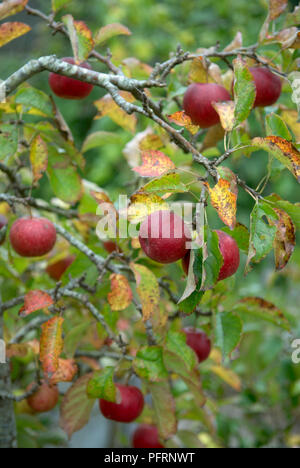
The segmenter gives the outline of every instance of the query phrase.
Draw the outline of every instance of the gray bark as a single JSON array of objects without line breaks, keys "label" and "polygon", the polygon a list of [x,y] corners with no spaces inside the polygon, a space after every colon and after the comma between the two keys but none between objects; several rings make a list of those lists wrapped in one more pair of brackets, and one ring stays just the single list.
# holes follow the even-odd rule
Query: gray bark
[{"label": "gray bark", "polygon": [[[14,405],[13,401],[6,399],[0,399],[0,449],[7,448],[17,448],[16,422],[15,420]],[[8,361],[4,364],[0,362],[0,392],[11,393],[12,387],[11,389],[10,366]],[[2,303],[1,293],[0,295],[0,339],[3,339],[3,317],[1,305]]]}]

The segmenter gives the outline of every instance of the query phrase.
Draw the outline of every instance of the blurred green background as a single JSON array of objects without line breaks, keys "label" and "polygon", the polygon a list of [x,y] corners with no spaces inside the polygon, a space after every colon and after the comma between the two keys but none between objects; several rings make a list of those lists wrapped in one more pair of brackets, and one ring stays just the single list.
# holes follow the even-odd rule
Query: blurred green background
[{"label": "blurred green background", "polygon": [[[291,359],[291,344],[293,337],[300,337],[299,313],[300,295],[300,248],[298,247],[289,266],[280,274],[274,274],[274,262],[271,255],[245,278],[241,269],[235,285],[237,295],[260,296],[275,303],[285,311],[294,325],[292,336],[260,320],[245,320],[246,335],[241,347],[241,356],[232,365],[246,383],[246,390],[237,396],[224,395],[219,385],[206,383],[207,387],[219,395],[220,411],[218,417],[218,432],[225,445],[245,447],[294,444],[286,438],[290,428],[294,434],[300,434],[299,420],[300,366],[293,365]],[[244,45],[254,44],[267,13],[267,2],[263,0],[252,2],[248,0],[224,0],[216,2],[209,0],[84,0],[73,0],[65,11],[82,20],[94,31],[109,23],[119,22],[127,26],[132,32],[132,36],[112,39],[109,45],[115,60],[119,62],[128,57],[134,57],[153,66],[156,62],[166,60],[179,43],[187,50],[194,51],[200,47],[209,47],[219,42],[221,48],[229,44],[239,30],[243,33]],[[79,148],[87,135],[95,130],[107,130],[119,133],[120,143],[107,145],[87,153],[87,170],[83,176],[109,191],[114,199],[120,191],[128,191],[126,184],[132,179],[132,174],[122,153],[123,146],[134,137],[118,127],[107,118],[94,121],[96,110],[92,103],[104,94],[98,87],[84,102],[65,101],[55,98],[60,109],[74,134],[76,144]],[[33,28],[31,33],[1,49],[0,78],[4,78],[29,60],[44,55],[55,54],[60,57],[72,55],[70,43],[60,35],[53,36],[44,22],[23,13],[17,19],[29,23]],[[266,172],[267,154],[256,153],[250,159],[242,158],[230,164],[252,187],[256,186]],[[294,202],[300,202],[299,186],[287,172],[278,170],[273,175],[271,184],[267,188],[267,194],[275,192],[285,199]],[[249,217],[254,201],[246,194],[240,194],[238,213],[239,221],[249,225]],[[49,92],[46,72],[30,80],[32,85]],[[50,0],[30,0],[29,5],[50,13]],[[252,136],[262,135],[262,130],[259,121],[252,116],[250,120]],[[214,213],[210,212],[211,225],[220,225]],[[146,122],[140,122],[139,130],[146,129]],[[298,2],[289,1],[289,9],[293,8]],[[103,66],[94,63],[95,69],[104,70]],[[287,103],[288,96],[283,95],[280,101]],[[48,197],[47,193],[43,190],[37,194]]]}]

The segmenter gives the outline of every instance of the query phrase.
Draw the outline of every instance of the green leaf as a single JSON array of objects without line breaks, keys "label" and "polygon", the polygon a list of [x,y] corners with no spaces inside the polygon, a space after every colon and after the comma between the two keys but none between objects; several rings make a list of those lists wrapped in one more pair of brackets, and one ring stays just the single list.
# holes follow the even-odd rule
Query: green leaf
[{"label": "green leaf", "polygon": [[204,292],[202,291],[194,291],[186,298],[180,302],[179,301],[178,307],[180,311],[188,315],[194,312],[194,311],[200,302],[204,294]]},{"label": "green leaf", "polygon": [[[208,226],[206,226],[205,233],[205,249],[196,250],[195,253],[194,272],[198,281],[198,287],[200,286],[203,291],[213,288],[217,283],[220,271],[223,264],[223,257],[220,251],[219,244],[219,238],[216,232],[210,230]],[[203,261],[203,269],[201,274],[201,261]]]},{"label": "green leaf", "polygon": [[97,45],[101,45],[101,46],[106,42],[113,37],[120,35],[131,35],[131,31],[125,26],[121,24],[117,23],[113,23],[105,26],[100,29],[95,35],[95,44]]},{"label": "green leaf", "polygon": [[17,152],[18,146],[18,130],[16,126],[5,124],[0,125],[0,160],[3,160],[12,156]]},{"label": "green leaf", "polygon": [[106,400],[110,402],[116,402],[117,398],[117,388],[114,383],[114,377],[115,367],[106,367],[100,371],[95,372],[92,377],[89,381],[87,387],[87,395],[91,398],[97,398]]},{"label": "green leaf", "polygon": [[19,89],[15,97],[16,104],[22,104],[25,112],[29,111],[33,108],[38,110],[45,116],[49,117],[53,117],[53,107],[50,99],[48,95],[41,91],[27,85]]},{"label": "green leaf", "polygon": [[269,225],[265,218],[278,219],[278,217],[273,209],[267,204],[263,202],[258,202],[255,206],[251,214],[250,243],[246,269],[247,273],[250,269],[250,262],[259,263],[272,249],[277,230],[276,226]]},{"label": "green leaf", "polygon": [[221,229],[235,239],[238,245],[239,249],[246,253],[248,253],[249,248],[250,234],[248,228],[242,224],[238,223],[235,228],[234,230],[231,230],[227,227]]},{"label": "green leaf", "polygon": [[116,144],[120,143],[122,138],[121,137],[118,133],[114,132],[99,131],[91,134],[87,137],[83,144],[82,151],[84,153],[94,148],[109,144]]},{"label": "green leaf", "polygon": [[252,109],[255,100],[256,94],[255,86],[252,75],[248,68],[241,58],[234,59],[235,86],[234,84],[235,104],[235,126],[237,126],[245,120],[246,120],[250,113]]},{"label": "green leaf", "polygon": [[290,141],[292,140],[292,136],[287,126],[280,116],[274,113],[270,113],[272,114],[267,115],[266,119],[267,135],[273,135],[278,136],[287,140]]},{"label": "green leaf", "polygon": [[261,298],[257,297],[244,297],[240,302],[235,305],[234,310],[239,313],[245,313],[262,319],[272,323],[286,330],[290,330],[290,325],[288,321],[281,310],[273,304]]},{"label": "green leaf", "polygon": [[50,180],[50,184],[55,195],[60,199],[71,204],[75,203],[82,197],[82,184],[81,179],[75,168],[72,164],[68,156],[59,154],[52,146],[48,146],[49,154],[49,160],[47,172]]},{"label": "green leaf", "polygon": [[136,373],[142,378],[146,380],[151,382],[155,382],[163,380],[168,377],[168,373],[164,365],[163,358],[163,351],[162,347],[158,346],[147,346],[139,350],[133,363],[133,367]]},{"label": "green leaf", "polygon": [[164,440],[169,438],[176,434],[177,428],[177,424],[175,412],[175,402],[171,390],[170,385],[168,381],[163,382],[149,383],[148,387],[152,397],[153,406],[155,415],[155,420],[158,430],[160,437]]},{"label": "green leaf", "polygon": [[68,4],[73,0],[52,0],[52,9],[55,13],[66,6]]},{"label": "green leaf", "polygon": [[161,178],[153,180],[141,188],[140,190],[149,193],[156,193],[159,195],[163,195],[167,192],[172,193],[182,193],[188,191],[187,187],[182,183],[180,179],[180,175],[176,173],[173,173],[162,176]]},{"label": "green leaf", "polygon": [[222,313],[218,313],[216,316],[215,335],[216,339],[215,344],[221,350],[224,357],[230,354],[238,345],[240,341],[243,328],[243,325],[241,320],[237,315],[230,312],[226,312]]},{"label": "green leaf", "polygon": [[175,332],[169,331],[167,335],[164,351],[164,361],[168,370],[175,373],[181,377],[188,387],[196,402],[200,407],[204,405],[205,401],[205,397],[203,393],[199,374],[196,368],[198,362],[194,353],[186,343],[186,338],[184,333],[180,332]]},{"label": "green leaf", "polygon": [[90,30],[83,21],[74,21],[73,15],[65,15],[62,19],[68,31],[68,33],[71,43],[74,57],[77,62],[82,62],[88,58],[90,53],[94,47],[94,43],[91,31]]}]

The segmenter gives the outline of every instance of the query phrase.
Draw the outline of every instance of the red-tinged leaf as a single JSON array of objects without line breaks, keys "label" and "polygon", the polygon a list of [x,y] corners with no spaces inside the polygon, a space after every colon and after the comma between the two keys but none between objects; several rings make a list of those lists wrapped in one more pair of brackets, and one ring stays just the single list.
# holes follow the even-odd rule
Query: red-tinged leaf
[{"label": "red-tinged leaf", "polygon": [[121,24],[117,23],[113,23],[103,27],[96,33],[95,38],[95,44],[98,45],[102,45],[106,42],[111,38],[120,35],[126,35],[128,36],[132,34],[130,30],[125,26]]},{"label": "red-tinged leaf", "polygon": [[286,330],[290,330],[290,325],[287,319],[284,315],[282,311],[274,304],[259,297],[244,297],[233,309],[240,313],[245,313],[262,319],[272,323]]},{"label": "red-tinged leaf", "polygon": [[142,152],[142,157],[143,165],[139,167],[133,168],[133,170],[143,177],[158,177],[162,175],[175,169],[176,167],[172,160],[167,156],[163,153],[159,151],[155,151],[149,150],[151,151],[146,151]]},{"label": "red-tinged leaf", "polygon": [[[137,120],[136,116],[127,114],[123,109],[118,106],[111,96],[112,95],[107,94],[102,98],[94,103],[97,108],[99,112],[95,118],[99,119],[105,116],[110,117],[115,123],[123,128],[127,131],[134,133],[136,128]],[[133,96],[129,93],[125,91],[119,91],[119,95],[126,101],[130,103],[134,102]]]},{"label": "red-tinged leaf", "polygon": [[42,325],[42,332],[40,342],[40,359],[45,376],[46,380],[50,380],[57,371],[59,367],[59,358],[63,348],[62,328],[64,320],[62,317],[55,316],[46,323]]},{"label": "red-tinged leaf", "polygon": [[278,220],[270,220],[271,225],[273,223],[277,227],[277,231],[274,243],[275,261],[277,270],[282,270],[286,266],[290,259],[294,251],[296,244],[296,231],[295,227],[291,218],[287,213],[280,209],[274,208],[274,210],[278,216]]},{"label": "red-tinged leaf", "polygon": [[67,392],[62,402],[60,410],[60,426],[67,434],[69,438],[76,432],[83,428],[88,423],[95,401],[94,399],[89,399],[87,395],[87,385],[93,374],[86,374],[78,379]]},{"label": "red-tinged leaf", "polygon": [[28,2],[28,0],[5,0],[7,1],[3,1],[0,5],[0,20],[2,20],[9,16],[13,15],[22,11]]},{"label": "red-tinged leaf", "polygon": [[9,22],[7,23],[3,23],[0,27],[0,47],[25,34],[31,30],[31,27],[23,23],[17,22]]},{"label": "red-tinged leaf", "polygon": [[90,52],[93,50],[94,46],[94,39],[93,41],[92,33],[85,23],[82,21],[74,21],[74,26],[77,34],[78,42],[78,56],[80,61],[86,60],[89,56]]},{"label": "red-tinged leaf", "polygon": [[264,138],[257,137],[252,140],[253,146],[264,149],[272,154],[284,165],[289,169],[300,183],[300,153],[297,149],[293,144],[293,143],[282,138],[277,136],[268,136]]},{"label": "red-tinged leaf", "polygon": [[280,16],[285,10],[288,4],[288,0],[269,0],[269,18],[270,20],[274,20]]},{"label": "red-tinged leaf", "polygon": [[24,306],[20,309],[19,316],[25,317],[36,311],[49,308],[54,303],[52,297],[48,294],[42,291],[38,290],[33,290],[26,294],[24,301]]},{"label": "red-tinged leaf", "polygon": [[199,131],[200,127],[196,125],[193,124],[191,119],[184,111],[180,111],[168,116],[167,116],[169,120],[179,126],[185,127],[192,135],[194,135]]},{"label": "red-tinged leaf", "polygon": [[59,359],[58,364],[58,368],[51,378],[50,381],[51,384],[57,384],[60,382],[71,382],[77,373],[78,372],[78,368],[75,362],[75,360],[71,359]]},{"label": "red-tinged leaf", "polygon": [[111,282],[111,291],[108,295],[108,301],[112,310],[117,311],[121,311],[126,309],[132,302],[133,296],[128,279],[124,276],[120,274],[112,274],[110,278]]},{"label": "red-tinged leaf", "polygon": [[234,229],[236,222],[237,200],[237,196],[236,192],[233,192],[231,185],[229,181],[221,178],[215,186],[212,189],[207,183],[205,184],[210,194],[211,201],[212,205],[217,211],[221,220],[228,226],[232,229]]},{"label": "red-tinged leaf", "polygon": [[143,265],[131,263],[130,266],[135,276],[137,287],[137,292],[141,301],[142,306],[143,320],[145,321],[149,319],[153,316],[158,315],[159,313],[160,292],[158,282],[156,277],[153,272]]},{"label": "red-tinged leaf", "polygon": [[32,167],[34,179],[35,184],[42,177],[47,168],[48,164],[48,152],[47,145],[41,137],[38,134],[34,139],[31,144],[30,151],[30,160]]}]

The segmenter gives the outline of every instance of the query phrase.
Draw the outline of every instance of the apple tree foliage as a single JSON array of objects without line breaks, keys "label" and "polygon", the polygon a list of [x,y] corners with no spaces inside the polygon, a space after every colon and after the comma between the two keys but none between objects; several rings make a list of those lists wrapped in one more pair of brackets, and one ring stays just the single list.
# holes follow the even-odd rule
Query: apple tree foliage
[{"label": "apple tree foliage", "polygon": [[[106,24],[96,30],[72,16],[72,1],[52,0],[51,15],[31,8],[28,0],[8,0],[0,4],[0,47],[27,34],[31,26],[10,17],[24,10],[47,23],[50,30],[70,41],[76,61],[90,60],[93,71],[73,67],[54,56],[37,57],[6,78],[1,88],[0,119],[0,212],[8,218],[7,233],[16,218],[32,214],[46,217],[55,223],[58,239],[54,250],[44,258],[23,259],[12,251],[5,226],[1,231],[0,267],[1,275],[0,328],[11,364],[0,366],[0,446],[16,446],[16,426],[20,445],[43,445],[44,423],[31,414],[26,405],[27,385],[43,379],[53,384],[71,383],[60,401],[60,425],[69,438],[88,423],[96,399],[117,400],[116,382],[138,382],[144,394],[150,396],[139,421],[157,425],[161,439],[166,447],[226,447],[225,426],[229,420],[220,418],[219,407],[252,402],[258,412],[260,403],[251,391],[242,355],[251,355],[253,361],[262,359],[266,369],[270,363],[267,345],[262,358],[254,347],[242,345],[250,333],[263,333],[268,324],[291,337],[297,326],[296,318],[267,297],[258,297],[255,290],[242,289],[244,268],[246,275],[257,268],[272,251],[278,276],[287,270],[296,245],[296,233],[300,226],[300,205],[269,191],[269,183],[277,177],[300,180],[300,127],[293,83],[299,63],[299,7],[287,13],[287,0],[269,0],[269,11],[255,46],[245,46],[239,32],[223,50],[217,47],[203,48],[187,52],[178,47],[171,56],[154,65],[145,64],[137,58],[119,61],[105,51],[112,37],[135,34],[122,24]],[[138,236],[114,239],[119,249],[108,254],[96,233],[103,202],[114,212],[119,223],[124,222],[116,191],[112,195],[85,178],[86,155],[96,147],[103,152],[117,141],[132,172],[127,184],[119,188],[119,194],[128,196],[127,225],[137,225],[155,208],[167,209],[173,201],[198,203],[203,243],[196,251],[192,272],[186,279],[180,264],[160,265],[146,258],[139,245]],[[76,142],[54,96],[33,86],[30,79],[41,72],[45,80],[48,71],[88,81],[106,93],[94,101],[95,119],[110,118],[122,132],[95,131],[89,134],[80,148]],[[233,95],[231,101],[215,104],[221,123],[204,131],[197,127],[182,110],[182,97],[188,85],[193,82],[221,84]],[[267,67],[282,79],[284,103],[280,100],[272,108],[254,109],[255,87],[249,68],[254,65]],[[214,226],[218,215],[218,226],[236,239],[243,258],[238,277],[217,283],[222,261]],[[204,329],[214,342],[210,358],[200,366],[182,331],[185,324]],[[265,177],[248,185],[239,172],[241,166],[245,174],[249,160],[265,156]],[[72,254],[76,259],[57,283],[48,276],[46,268]],[[239,206],[249,196],[252,212],[240,219]],[[11,422],[9,437],[3,433],[1,415]],[[58,435],[48,435],[51,444],[62,443]],[[299,379],[292,398],[299,402]],[[31,433],[39,433],[38,442],[31,441]],[[48,194],[47,199],[40,199],[41,188]],[[11,402],[15,401],[16,420]]]}]

